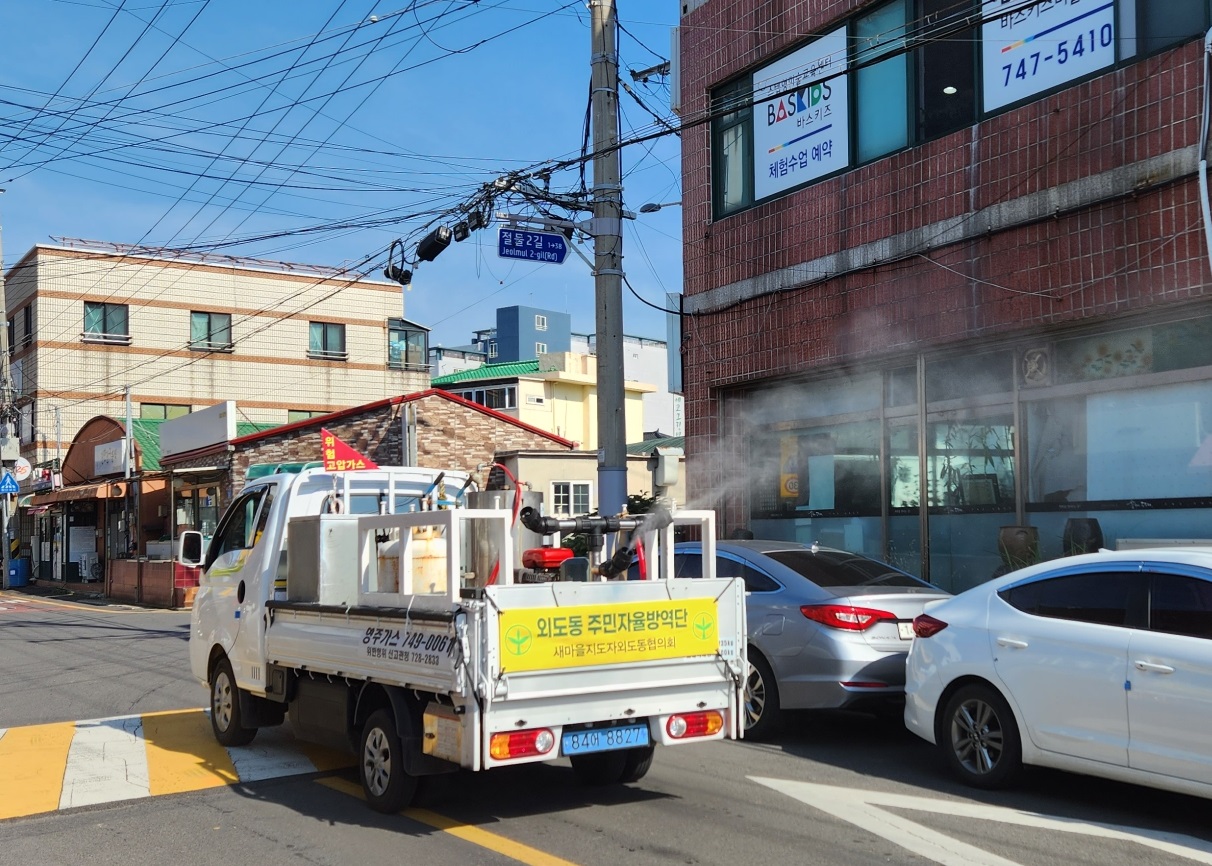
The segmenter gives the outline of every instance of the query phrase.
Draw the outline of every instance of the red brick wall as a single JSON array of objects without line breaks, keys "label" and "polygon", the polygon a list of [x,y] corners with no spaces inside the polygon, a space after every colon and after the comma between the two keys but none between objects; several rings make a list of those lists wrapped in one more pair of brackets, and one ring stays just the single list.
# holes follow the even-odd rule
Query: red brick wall
[{"label": "red brick wall", "polygon": [[[937,265],[919,256],[840,277],[807,274],[800,285],[683,321],[688,454],[710,457],[720,423],[719,390],[762,380],[912,353],[932,346],[1053,328],[1084,319],[1116,317],[1160,305],[1207,299],[1210,289],[1195,179],[1191,178],[1042,222],[924,251]],[[715,222],[711,220],[710,124],[695,125],[683,132],[684,293],[690,296],[979,210],[1198,143],[1202,44],[1196,41],[1109,73],[933,141]],[[681,20],[682,121],[689,123],[707,114],[710,89],[835,23],[864,3],[711,0]],[[714,459],[691,460],[691,495],[727,484],[727,455],[717,452]]]}]

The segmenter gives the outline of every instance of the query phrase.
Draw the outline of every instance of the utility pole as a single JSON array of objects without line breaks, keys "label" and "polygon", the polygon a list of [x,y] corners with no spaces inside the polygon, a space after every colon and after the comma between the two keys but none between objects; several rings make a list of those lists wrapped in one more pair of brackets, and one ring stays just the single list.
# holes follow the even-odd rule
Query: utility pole
[{"label": "utility pole", "polygon": [[[9,437],[14,428],[13,417],[13,401],[9,360],[9,339],[2,249],[2,229],[0,229],[0,446],[6,449],[14,446]],[[10,509],[8,494],[0,494],[0,586],[10,588],[9,569],[10,565],[9,542]],[[0,478],[8,470],[10,462],[9,454],[0,454]]]},{"label": "utility pole", "polygon": [[591,117],[593,136],[593,220],[597,358],[598,502],[601,515],[614,515],[622,511],[627,499],[626,430],[623,358],[622,295],[622,207],[621,162],[619,150],[617,22],[614,0],[590,0],[591,24]]}]

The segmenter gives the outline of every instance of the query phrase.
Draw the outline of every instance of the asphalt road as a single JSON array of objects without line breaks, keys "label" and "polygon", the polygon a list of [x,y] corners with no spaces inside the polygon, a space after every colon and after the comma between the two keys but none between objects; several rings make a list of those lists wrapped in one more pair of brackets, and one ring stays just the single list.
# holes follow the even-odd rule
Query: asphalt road
[{"label": "asphalt road", "polygon": [[[522,863],[615,866],[619,864],[962,864],[966,866],[1212,863],[1212,827],[1206,820],[1209,801],[1051,772],[1034,772],[1018,790],[988,794],[957,786],[943,775],[930,747],[890,722],[855,714],[795,714],[785,733],[772,743],[717,743],[659,750],[651,774],[635,785],[602,789],[579,787],[565,762],[438,778],[418,807],[397,816],[380,816],[364,806],[352,771],[338,770],[276,777],[270,757],[235,784],[64,809],[0,821],[0,864],[189,864],[406,862],[412,864]],[[33,729],[23,726],[142,713],[144,724],[191,718],[200,734],[177,748],[214,749],[197,714],[162,713],[204,704],[206,692],[188,679],[186,637],[189,614],[35,602],[0,593],[0,730],[0,748]],[[257,744],[294,743],[288,730],[259,735]],[[24,795],[0,777],[0,792],[17,804]],[[62,766],[48,764],[45,777],[63,776]]]}]

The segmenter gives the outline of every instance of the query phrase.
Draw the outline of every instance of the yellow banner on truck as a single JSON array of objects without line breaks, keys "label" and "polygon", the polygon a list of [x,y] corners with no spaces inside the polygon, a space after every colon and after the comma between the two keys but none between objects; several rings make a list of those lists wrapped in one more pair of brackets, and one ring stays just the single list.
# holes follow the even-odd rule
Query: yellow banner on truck
[{"label": "yellow banner on truck", "polygon": [[502,672],[546,670],[709,655],[716,655],[719,650],[718,616],[714,599],[708,597],[631,603],[502,610],[499,617]]}]

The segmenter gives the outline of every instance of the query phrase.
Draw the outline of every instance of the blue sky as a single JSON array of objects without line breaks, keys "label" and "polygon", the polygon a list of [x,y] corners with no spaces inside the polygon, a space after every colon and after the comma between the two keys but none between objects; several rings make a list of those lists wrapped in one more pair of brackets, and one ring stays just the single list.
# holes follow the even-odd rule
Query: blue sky
[{"label": "blue sky", "polygon": [[[0,84],[0,207],[5,269],[35,244],[57,236],[193,249],[201,252],[337,266],[361,265],[379,275],[391,241],[404,237],[410,254],[418,238],[499,176],[580,155],[589,89],[590,23],[586,4],[549,0],[293,0],[6,0],[0,14],[4,40]],[[418,267],[404,303],[407,318],[433,328],[433,344],[465,344],[474,329],[492,326],[495,307],[521,304],[569,312],[577,332],[594,329],[593,278],[574,254],[562,265],[513,262],[497,257],[496,223]],[[634,82],[628,71],[649,68],[667,58],[678,3],[619,0],[621,76],[642,103],[620,92],[623,138],[654,132],[669,115],[668,78]],[[681,288],[681,212],[675,205],[625,224],[625,268],[634,290],[654,304]],[[627,208],[681,199],[678,140],[672,135],[623,149],[624,197]],[[666,318],[624,291],[625,333],[663,339]],[[549,190],[568,194],[581,186],[575,165],[554,171]],[[518,202],[508,210],[534,213]]]}]

